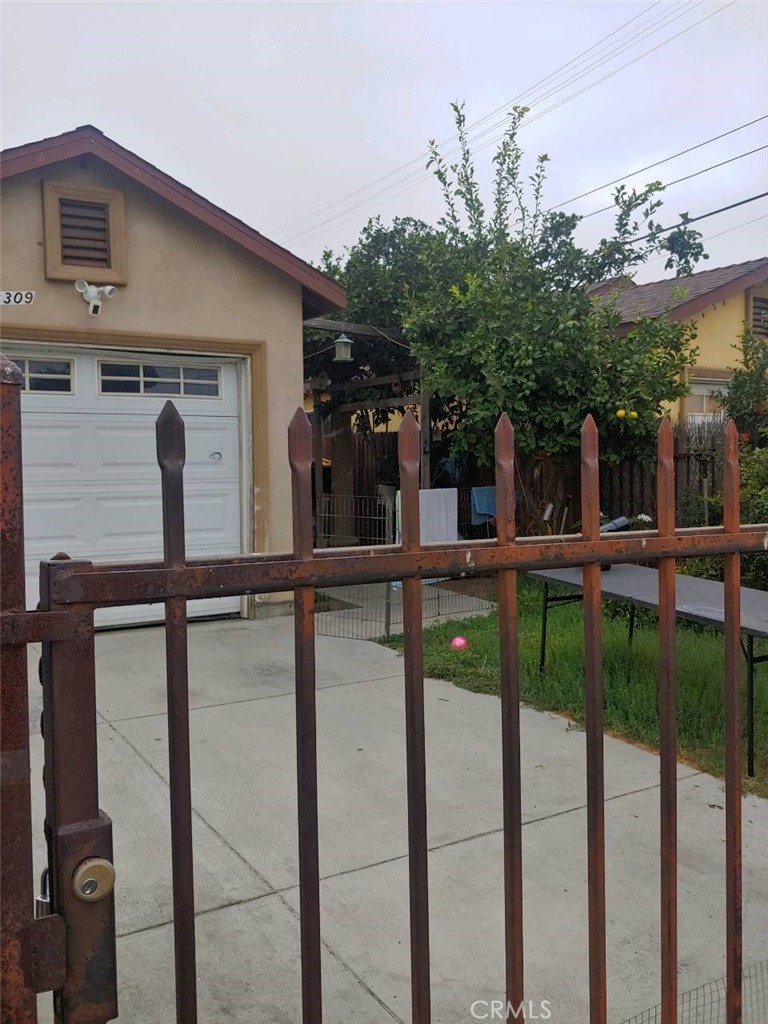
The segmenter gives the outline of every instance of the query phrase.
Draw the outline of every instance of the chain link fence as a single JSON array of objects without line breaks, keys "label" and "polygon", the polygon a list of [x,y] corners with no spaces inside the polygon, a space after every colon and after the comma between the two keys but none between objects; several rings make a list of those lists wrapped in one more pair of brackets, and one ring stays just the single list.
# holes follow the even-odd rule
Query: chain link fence
[{"label": "chain link fence", "polygon": [[[726,983],[724,977],[679,995],[678,1002],[678,1024],[727,1024],[726,1009]],[[768,960],[764,960],[744,969],[743,974],[743,1024],[768,1024]],[[661,1024],[661,1009],[660,1005],[622,1022],[622,1024]]]},{"label": "chain link fence", "polygon": [[[371,640],[379,639],[403,632],[402,584],[396,582],[324,589],[316,590],[316,631],[318,635]],[[426,625],[488,612],[495,608],[493,580],[472,580],[472,587],[462,589],[463,580],[444,580],[424,581],[422,588],[422,620]]]},{"label": "chain link fence", "polygon": [[[396,582],[321,589],[316,590],[316,629],[318,635],[360,639],[380,639],[403,631],[402,585]],[[375,547],[395,543],[395,513],[393,496],[356,496],[322,495],[317,510],[315,528],[317,548],[359,546]],[[425,580],[422,589],[422,616],[425,623],[433,623],[487,612],[496,607],[494,581],[490,579]]]}]

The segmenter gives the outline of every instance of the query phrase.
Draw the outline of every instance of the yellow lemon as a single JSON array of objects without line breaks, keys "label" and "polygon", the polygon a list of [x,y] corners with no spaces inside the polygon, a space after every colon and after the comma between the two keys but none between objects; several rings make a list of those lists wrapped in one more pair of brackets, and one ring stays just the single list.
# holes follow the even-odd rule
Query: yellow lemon
[{"label": "yellow lemon", "polygon": [[625,418],[627,414],[626,410],[622,408],[621,408],[617,410],[616,415],[619,418]]},{"label": "yellow lemon", "polygon": [[638,418],[638,413],[635,411],[630,411],[628,415],[629,415],[629,418],[634,420]]}]

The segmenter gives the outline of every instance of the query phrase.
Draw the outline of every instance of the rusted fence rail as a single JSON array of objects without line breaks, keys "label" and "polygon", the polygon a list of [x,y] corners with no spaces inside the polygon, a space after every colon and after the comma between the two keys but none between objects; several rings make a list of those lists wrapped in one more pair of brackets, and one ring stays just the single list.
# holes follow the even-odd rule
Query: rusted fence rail
[{"label": "rusted fence rail", "polygon": [[[422,577],[497,572],[500,611],[506,995],[513,1007],[525,999],[517,575],[523,569],[584,565],[588,897],[590,1024],[607,1024],[602,646],[600,565],[658,559],[660,596],[659,663],[661,743],[660,829],[662,1022],[675,1024],[677,1009],[677,889],[674,577],[675,559],[704,554],[726,554],[725,680],[727,1024],[741,1024],[741,759],[739,577],[740,554],[765,550],[768,525],[739,526],[738,440],[732,424],[726,430],[724,464],[725,517],[723,527],[676,530],[671,426],[664,420],[659,431],[658,531],[607,535],[599,534],[598,429],[590,417],[582,429],[581,534],[561,537],[516,538],[514,432],[506,415],[496,429],[497,538],[421,547],[419,524],[420,428],[409,413],[399,433],[403,545],[313,551],[311,496],[312,427],[299,410],[289,430],[294,536],[292,553],[193,560],[185,559],[182,484],[184,426],[170,402],[158,421],[158,457],[162,474],[164,561],[102,565],[58,559],[41,565],[43,611],[24,612],[19,378],[5,365],[2,378],[3,425],[2,808],[2,959],[5,990],[4,1023],[35,1022],[34,991],[55,990],[55,1013],[60,1024],[100,1024],[116,1015],[114,912],[112,888],[95,881],[73,894],[73,879],[84,864],[111,862],[110,821],[98,808],[93,611],[101,606],[164,601],[166,606],[173,880],[178,1022],[192,1024],[197,1020],[186,649],[186,601],[203,597],[293,590],[295,603],[297,768],[303,1024],[322,1024],[322,1009],[315,695],[314,588],[402,579],[405,610],[405,715],[409,858],[412,1022],[426,1024],[430,1021],[430,967],[421,590]],[[47,822],[52,898],[49,916],[33,922],[25,643],[43,640]],[[44,927],[49,931],[48,956],[41,954]]]}]

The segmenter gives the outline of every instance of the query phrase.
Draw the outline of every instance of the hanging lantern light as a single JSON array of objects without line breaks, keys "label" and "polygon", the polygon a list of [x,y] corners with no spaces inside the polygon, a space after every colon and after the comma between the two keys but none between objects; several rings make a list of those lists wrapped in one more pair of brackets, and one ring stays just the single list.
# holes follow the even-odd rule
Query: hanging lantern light
[{"label": "hanging lantern light", "polygon": [[353,341],[345,334],[341,334],[334,343],[334,352],[333,363],[348,363],[353,362],[352,353],[352,349]]}]

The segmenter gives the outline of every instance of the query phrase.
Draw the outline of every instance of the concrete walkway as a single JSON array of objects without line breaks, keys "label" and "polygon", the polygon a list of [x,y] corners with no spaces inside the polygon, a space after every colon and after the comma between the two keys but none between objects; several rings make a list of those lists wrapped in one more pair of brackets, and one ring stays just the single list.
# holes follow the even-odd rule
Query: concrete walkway
[{"label": "concrete walkway", "polygon": [[[229,621],[193,625],[190,630],[191,720],[201,1021],[280,1024],[300,1021],[292,619]],[[407,864],[402,660],[391,651],[367,642],[318,638],[318,740],[325,1018],[330,1024],[410,1021]],[[101,806],[114,820],[121,1022],[168,1024],[174,1017],[163,630],[154,628],[100,634],[97,643]],[[503,998],[502,853],[498,698],[464,692],[443,681],[426,682],[433,1001],[435,1023],[471,1024],[473,1002]],[[583,1024],[588,1019],[584,734],[554,715],[522,710],[527,999],[549,1002],[552,1024]],[[620,741],[606,739],[607,898],[610,1020],[618,1023],[658,1002],[658,758]],[[721,782],[680,766],[680,988],[684,991],[724,975],[724,814]],[[768,801],[744,800],[745,964],[764,958],[768,944]],[[41,778],[42,743],[33,735],[33,780]],[[35,669],[30,674],[35,732],[40,705]],[[43,798],[37,790],[34,811],[42,839]]]}]

